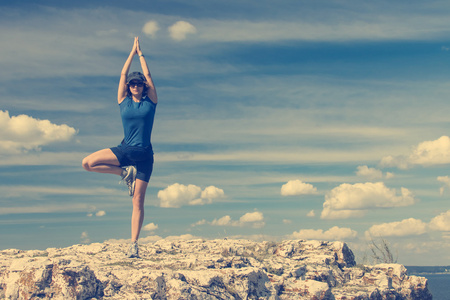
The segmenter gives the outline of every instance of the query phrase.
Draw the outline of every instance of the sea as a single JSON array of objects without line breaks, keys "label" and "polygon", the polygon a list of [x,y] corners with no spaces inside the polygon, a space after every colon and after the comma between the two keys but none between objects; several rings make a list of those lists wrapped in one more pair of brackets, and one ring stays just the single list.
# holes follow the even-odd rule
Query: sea
[{"label": "sea", "polygon": [[446,273],[426,274],[421,273],[419,274],[410,274],[413,275],[424,277],[428,279],[428,287],[433,296],[433,300],[450,300],[450,273]]}]

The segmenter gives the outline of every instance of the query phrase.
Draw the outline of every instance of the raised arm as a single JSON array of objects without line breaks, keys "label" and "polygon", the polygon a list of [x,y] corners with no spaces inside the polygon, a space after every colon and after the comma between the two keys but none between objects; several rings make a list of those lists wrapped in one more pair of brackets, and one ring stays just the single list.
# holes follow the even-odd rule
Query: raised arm
[{"label": "raised arm", "polygon": [[138,38],[136,36],[135,38],[133,46],[133,47],[125,63],[121,72],[119,84],[118,89],[118,102],[119,104],[126,98],[128,90],[127,84],[126,80],[133,58],[137,53]]},{"label": "raised arm", "polygon": [[158,100],[157,97],[156,89],[153,82],[147,63],[143,54],[140,48],[139,42],[139,38],[135,38],[136,49],[136,53],[138,54],[142,70],[147,82],[148,88],[147,96],[151,99],[152,102],[157,103]]}]

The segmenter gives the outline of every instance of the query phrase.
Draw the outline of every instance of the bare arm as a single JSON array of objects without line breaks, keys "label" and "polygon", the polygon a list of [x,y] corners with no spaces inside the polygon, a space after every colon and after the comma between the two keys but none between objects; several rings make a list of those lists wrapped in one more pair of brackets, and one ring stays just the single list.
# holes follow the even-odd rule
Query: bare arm
[{"label": "bare arm", "polygon": [[121,72],[119,84],[118,89],[118,102],[119,104],[126,98],[128,89],[126,80],[133,58],[137,53],[136,48],[137,50],[137,36],[134,41],[133,47],[125,63]]},{"label": "bare arm", "polygon": [[151,100],[152,102],[157,103],[158,100],[157,97],[156,89],[153,82],[147,63],[143,54],[140,48],[139,42],[139,38],[135,38],[136,49],[136,53],[139,55],[140,65],[141,63],[142,72],[144,75],[146,79],[148,86],[148,90],[147,95]]}]

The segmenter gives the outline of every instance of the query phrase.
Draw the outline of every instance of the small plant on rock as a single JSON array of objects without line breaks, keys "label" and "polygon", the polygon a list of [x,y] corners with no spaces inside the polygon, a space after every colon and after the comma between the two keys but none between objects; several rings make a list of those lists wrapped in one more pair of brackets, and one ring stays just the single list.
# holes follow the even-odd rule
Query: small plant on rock
[{"label": "small plant on rock", "polygon": [[367,263],[371,264],[390,263],[397,263],[398,254],[394,255],[388,242],[382,236],[375,240],[372,236],[369,243],[368,241],[368,253],[364,253],[362,260],[362,265]]}]

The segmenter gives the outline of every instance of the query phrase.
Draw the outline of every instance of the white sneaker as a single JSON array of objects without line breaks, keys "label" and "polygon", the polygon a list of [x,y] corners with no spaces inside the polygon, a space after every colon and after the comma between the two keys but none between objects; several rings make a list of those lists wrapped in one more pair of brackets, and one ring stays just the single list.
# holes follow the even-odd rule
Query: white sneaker
[{"label": "white sneaker", "polygon": [[129,258],[139,258],[139,253],[137,241],[136,241],[131,244],[127,254],[128,259]]},{"label": "white sneaker", "polygon": [[123,182],[125,182],[128,187],[129,192],[129,196],[133,196],[134,194],[135,187],[135,183],[137,171],[135,167],[133,166],[127,166],[124,170],[128,173],[122,177]]}]

